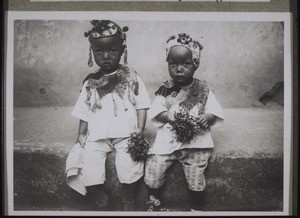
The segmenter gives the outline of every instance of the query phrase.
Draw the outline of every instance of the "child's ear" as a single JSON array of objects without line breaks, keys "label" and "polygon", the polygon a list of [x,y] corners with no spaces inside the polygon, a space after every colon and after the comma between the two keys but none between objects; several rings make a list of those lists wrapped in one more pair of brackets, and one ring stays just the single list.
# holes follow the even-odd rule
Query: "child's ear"
[{"label": "child's ear", "polygon": [[200,59],[197,67],[195,66],[194,65],[195,71],[199,68],[201,61],[200,63]]}]

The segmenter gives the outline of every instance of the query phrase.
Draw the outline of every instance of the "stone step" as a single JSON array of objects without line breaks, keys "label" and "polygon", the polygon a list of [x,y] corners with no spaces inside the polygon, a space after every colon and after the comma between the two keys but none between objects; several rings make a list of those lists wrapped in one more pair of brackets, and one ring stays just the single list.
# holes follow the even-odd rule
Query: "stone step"
[{"label": "stone step", "polygon": [[[210,161],[209,165],[206,170],[207,186],[207,195],[205,211],[283,211],[283,158],[231,158],[213,157]],[[14,151],[14,202],[15,210],[26,210],[33,211],[37,210],[64,211],[92,211],[97,210],[95,206],[87,196],[83,196],[66,185],[65,168],[65,164],[66,156],[61,156],[39,152],[30,152]],[[162,200],[168,209],[175,211],[186,211],[189,207],[189,197],[188,190],[181,165],[175,161],[168,172],[168,179],[162,192],[163,195]],[[115,157],[114,153],[110,153],[107,160],[107,179],[105,184],[105,188],[109,199],[109,210],[114,211],[121,211],[121,203],[120,184],[117,178],[114,162]],[[136,210],[141,211],[145,210],[145,205],[147,201],[147,188],[141,178],[136,191],[137,197]]]}]

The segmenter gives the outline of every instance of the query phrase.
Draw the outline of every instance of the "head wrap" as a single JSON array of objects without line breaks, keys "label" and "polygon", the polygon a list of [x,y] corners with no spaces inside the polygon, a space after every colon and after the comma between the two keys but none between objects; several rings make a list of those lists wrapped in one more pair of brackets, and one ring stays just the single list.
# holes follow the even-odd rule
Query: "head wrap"
[{"label": "head wrap", "polygon": [[[124,51],[124,63],[126,66],[127,62],[127,51],[126,40],[126,36],[125,32],[127,32],[129,28],[125,25],[122,29],[119,25],[112,21],[108,20],[93,20],[89,22],[93,25],[93,28],[89,31],[84,33],[84,36],[89,38],[88,39],[92,45],[93,41],[99,38],[107,37],[116,35],[117,36],[123,41]],[[88,65],[91,67],[93,64],[92,60],[91,47],[90,48]]]},{"label": "head wrap", "polygon": [[171,35],[167,41],[167,46],[166,50],[167,60],[168,58],[169,52],[172,46],[182,46],[188,48],[192,53],[192,59],[193,63],[196,68],[199,67],[201,52],[201,51],[203,48],[203,47],[198,41],[194,40],[188,35],[185,33],[179,33],[177,37],[173,35],[172,37]]}]

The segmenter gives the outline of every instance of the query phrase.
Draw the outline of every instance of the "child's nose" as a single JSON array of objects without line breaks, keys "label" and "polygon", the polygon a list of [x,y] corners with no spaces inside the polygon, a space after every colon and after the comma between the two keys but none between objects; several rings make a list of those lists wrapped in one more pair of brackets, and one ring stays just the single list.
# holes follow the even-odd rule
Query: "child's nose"
[{"label": "child's nose", "polygon": [[105,59],[109,58],[109,56],[108,52],[104,52],[103,56]]},{"label": "child's nose", "polygon": [[177,71],[181,72],[183,68],[182,69],[182,65],[178,64],[180,65],[177,65]]}]

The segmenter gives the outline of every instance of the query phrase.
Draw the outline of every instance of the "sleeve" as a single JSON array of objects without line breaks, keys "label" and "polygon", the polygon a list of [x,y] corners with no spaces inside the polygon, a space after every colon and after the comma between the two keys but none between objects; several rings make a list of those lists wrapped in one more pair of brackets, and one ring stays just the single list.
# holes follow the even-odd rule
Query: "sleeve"
[{"label": "sleeve", "polygon": [[216,121],[215,122],[212,126],[212,127],[216,127],[220,126],[223,122],[224,120],[224,116],[222,108],[220,104],[217,100],[215,96],[211,90],[210,89],[208,96],[207,102],[205,108],[205,113],[209,113],[212,114],[217,117]]},{"label": "sleeve", "polygon": [[88,122],[89,106],[86,102],[87,96],[86,85],[87,83],[85,82],[83,86],[77,101],[73,110],[71,114],[72,115],[77,118],[82,120]]},{"label": "sleeve", "polygon": [[168,111],[168,109],[166,107],[165,98],[163,96],[159,95],[157,95],[154,100],[148,112],[148,118],[153,122],[155,126],[163,126],[164,124],[164,123],[157,121],[156,116],[163,112]]},{"label": "sleeve", "polygon": [[135,96],[136,106],[137,110],[142,109],[149,109],[151,104],[151,101],[147,90],[145,85],[143,81],[140,77],[140,76],[136,74],[137,76],[137,81],[139,85],[138,93],[139,94]]}]

